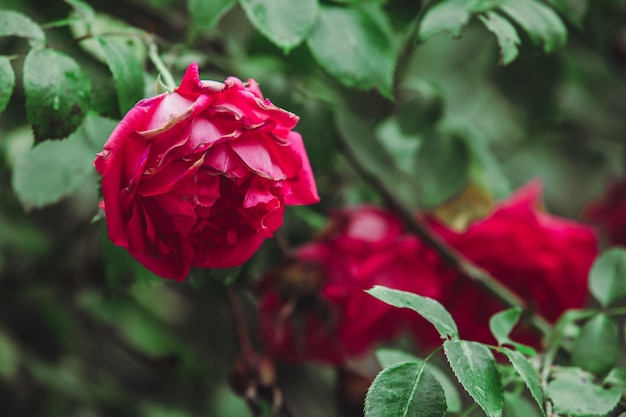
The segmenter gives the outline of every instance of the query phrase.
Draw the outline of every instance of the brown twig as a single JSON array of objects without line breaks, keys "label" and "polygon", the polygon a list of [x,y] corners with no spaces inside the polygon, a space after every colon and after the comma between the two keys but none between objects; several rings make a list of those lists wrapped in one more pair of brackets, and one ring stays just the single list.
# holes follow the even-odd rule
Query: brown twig
[{"label": "brown twig", "polygon": [[228,285],[227,290],[235,323],[242,355],[250,354],[253,351],[249,336],[245,317],[238,297],[233,287]]}]

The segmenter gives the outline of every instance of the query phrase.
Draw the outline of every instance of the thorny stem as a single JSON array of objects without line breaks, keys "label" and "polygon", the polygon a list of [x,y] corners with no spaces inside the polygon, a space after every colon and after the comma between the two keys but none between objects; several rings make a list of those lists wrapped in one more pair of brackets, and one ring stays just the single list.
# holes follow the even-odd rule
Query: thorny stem
[{"label": "thorny stem", "polygon": [[344,154],[359,174],[370,184],[374,187],[387,203],[401,218],[410,232],[416,235],[426,244],[435,250],[444,262],[463,275],[480,285],[505,304],[511,307],[519,307],[528,313],[526,320],[532,327],[544,336],[550,334],[552,326],[540,315],[536,312],[529,310],[525,301],[494,277],[484,270],[471,262],[458,252],[449,246],[432,232],[423,222],[417,219],[413,212],[398,199],[388,185],[377,175],[361,162],[345,139],[338,135],[340,146]]}]

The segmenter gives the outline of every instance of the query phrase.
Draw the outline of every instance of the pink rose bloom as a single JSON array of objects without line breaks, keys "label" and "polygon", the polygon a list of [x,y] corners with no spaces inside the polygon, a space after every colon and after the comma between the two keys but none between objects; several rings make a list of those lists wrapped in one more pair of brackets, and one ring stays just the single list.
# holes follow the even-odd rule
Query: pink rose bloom
[{"label": "pink rose bloom", "polygon": [[610,184],[603,198],[589,204],[584,211],[583,216],[584,219],[598,226],[606,236],[610,244],[615,245],[626,246],[626,177]]},{"label": "pink rose bloom", "polygon": [[441,289],[438,280],[423,281],[418,274],[425,250],[416,237],[405,234],[400,220],[394,215],[382,209],[368,206],[337,210],[332,216],[331,223],[320,239],[300,247],[294,254],[294,262],[264,279],[261,289],[260,318],[261,333],[271,354],[292,362],[313,361],[340,364],[366,353],[378,343],[393,338],[412,320],[421,320],[414,312],[391,307],[364,292],[377,284],[396,289],[415,292],[435,298],[441,298]]},{"label": "pink rose bloom", "polygon": [[[487,271],[526,301],[529,305],[551,322],[555,322],[566,309],[584,307],[587,295],[587,276],[592,263],[597,254],[597,239],[592,229],[576,222],[550,215],[540,210],[541,183],[534,181],[521,188],[508,199],[497,204],[488,216],[471,224],[465,232],[459,233],[433,220],[430,225],[436,233],[468,259]],[[507,307],[476,284],[443,266],[433,270],[426,269],[422,271],[432,279],[445,280],[445,292],[440,301],[451,313],[457,323],[462,338],[489,343],[495,342],[490,333],[488,323],[491,316]],[[513,336],[515,340],[539,347],[539,337],[529,329],[523,329]],[[418,340],[428,340],[427,331],[419,330],[415,333]],[[430,335],[430,342],[437,341]]]},{"label": "pink rose bloom", "polygon": [[183,281],[192,267],[219,268],[238,266],[250,258],[260,246],[282,224],[285,205],[312,204],[319,200],[312,172],[301,136],[292,130],[298,121],[297,116],[275,106],[263,97],[254,79],[245,84],[231,76],[223,83],[199,80],[198,67],[195,63],[189,66],[179,87],[171,94],[163,94],[140,102],[129,111],[114,131],[95,160],[96,169],[102,176],[102,188],[108,233],[113,243],[123,247],[149,270],[166,278]]}]

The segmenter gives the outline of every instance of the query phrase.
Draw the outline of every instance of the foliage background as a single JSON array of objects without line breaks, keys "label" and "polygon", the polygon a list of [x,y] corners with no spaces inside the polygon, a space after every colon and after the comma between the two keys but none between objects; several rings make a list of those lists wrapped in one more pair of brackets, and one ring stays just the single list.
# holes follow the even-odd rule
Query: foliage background
[{"label": "foliage background", "polygon": [[[127,36],[129,32],[153,34],[163,62],[178,81],[190,61],[200,62],[202,79],[255,78],[272,102],[301,116],[297,130],[303,134],[323,202],[312,208],[288,208],[282,234],[292,247],[307,240],[322,227],[331,208],[363,202],[382,202],[376,192],[356,174],[341,151],[339,138],[358,144],[382,178],[397,182],[399,196],[410,186],[420,191],[416,207],[434,208],[472,182],[498,199],[532,178],[540,178],[545,186],[545,205],[552,212],[575,219],[590,200],[601,195],[610,179],[623,175],[626,134],[626,4],[622,1],[553,0],[567,26],[568,42],[549,55],[518,26],[521,43],[518,59],[502,67],[497,40],[477,17],[471,19],[458,38],[442,32],[416,45],[402,43],[427,3],[405,0],[363,1],[364,12],[388,38],[392,53],[377,57],[373,65],[394,67],[394,84],[376,83],[382,90],[349,88],[345,77],[335,77],[319,65],[307,41],[282,49],[255,30],[241,5],[231,1],[171,0],[92,0],[88,3],[99,13],[93,25],[93,32],[120,32],[129,52],[125,57],[138,62],[122,77],[112,77],[107,63],[93,53],[93,40],[72,41],[84,34],[78,23],[62,24],[74,9],[61,0],[2,0],[1,9],[20,11],[42,25],[61,21],[44,29],[48,44],[72,57],[86,73],[92,87],[90,111],[83,127],[64,141],[39,143],[36,147],[25,109],[27,105],[22,74],[28,41],[12,37],[0,38],[0,54],[10,56],[17,83],[0,121],[0,416],[140,416],[163,417],[250,415],[243,402],[227,388],[228,373],[239,348],[223,283],[209,271],[194,271],[184,284],[166,282],[149,274],[122,250],[109,244],[102,221],[93,222],[100,196],[92,160],[121,116],[120,105],[153,94],[158,71],[141,36]],[[337,404],[335,386],[346,387],[351,383],[330,367],[279,365],[279,382],[294,409],[310,417],[350,415]],[[254,284],[265,270],[278,262],[281,253],[276,242],[270,240],[247,267],[238,285],[254,332]],[[357,11],[359,1],[321,1],[322,7],[341,6]],[[127,99],[117,97],[115,84],[132,78]],[[41,66],[39,77],[50,74]],[[447,145],[432,145],[434,138]]]}]

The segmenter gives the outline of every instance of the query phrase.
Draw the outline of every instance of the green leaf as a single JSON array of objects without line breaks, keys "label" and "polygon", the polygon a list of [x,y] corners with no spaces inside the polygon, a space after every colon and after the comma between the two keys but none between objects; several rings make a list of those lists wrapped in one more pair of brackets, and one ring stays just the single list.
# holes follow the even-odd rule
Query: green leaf
[{"label": "green leaf", "polygon": [[616,247],[608,250],[601,254],[595,261],[592,266],[589,277],[589,289],[591,293],[602,306],[606,307],[626,294],[626,250]]},{"label": "green leaf", "polygon": [[388,288],[381,286],[375,286],[365,292],[390,305],[400,308],[408,308],[415,311],[435,326],[441,337],[445,339],[450,338],[458,338],[458,330],[456,324],[450,314],[440,303],[433,299],[408,292]]},{"label": "green leaf", "polygon": [[541,388],[540,376],[538,372],[527,358],[519,352],[505,348],[501,350],[507,357],[526,385],[540,408],[543,406],[543,394]]},{"label": "green leaf", "polygon": [[467,181],[470,163],[470,153],[464,140],[455,135],[432,136],[422,143],[417,155],[415,178],[420,181],[421,197],[421,205],[427,209],[435,208],[461,192]]},{"label": "green leaf", "polygon": [[565,25],[559,17],[552,9],[538,1],[534,0],[505,0],[500,9],[510,16],[514,20],[527,32],[532,41],[536,44],[543,44],[544,51],[548,53],[552,52],[566,43],[567,37],[567,31]]},{"label": "green leaf", "polygon": [[419,40],[423,41],[440,32],[445,31],[451,32],[452,36],[459,36],[461,32],[462,27],[466,25],[470,18],[471,14],[467,0],[446,0],[437,4],[426,12],[421,23],[419,33]]},{"label": "green leaf", "polygon": [[85,2],[81,0],[63,0],[73,8],[77,16],[86,24],[89,29],[91,24],[95,20],[95,11],[90,5]]},{"label": "green leaf", "polygon": [[0,115],[4,111],[11,97],[15,83],[15,77],[11,63],[8,57],[4,56],[0,56]]},{"label": "green leaf", "polygon": [[392,94],[393,77],[396,58],[392,42],[386,35],[384,30],[366,13],[356,8],[348,8],[320,6],[319,17],[306,41],[314,57],[322,67],[346,86],[362,89],[376,88],[386,97],[390,98]]},{"label": "green leaf", "polygon": [[490,329],[500,346],[510,341],[509,335],[518,321],[521,314],[521,307],[514,307],[500,312],[492,316],[489,323]]},{"label": "green leaf", "polygon": [[446,401],[443,389],[437,380],[425,366],[424,362],[407,362],[394,365],[385,369],[379,373],[371,385],[366,396],[364,411],[365,417],[398,417],[402,416],[421,417],[442,417],[446,415]]},{"label": "green leaf", "polygon": [[20,13],[7,10],[0,10],[0,37],[10,36],[14,36],[29,39],[31,46],[38,45],[43,45],[45,42],[45,35],[40,26],[28,17]]},{"label": "green leaf", "polygon": [[613,368],[607,375],[603,380],[603,384],[622,387],[622,388],[626,388],[626,369],[620,368]]},{"label": "green leaf", "polygon": [[489,417],[498,417],[502,415],[504,403],[503,390],[500,375],[497,368],[495,360],[490,350],[483,344],[461,340],[446,340],[444,344],[444,353],[454,373],[461,384],[470,395]]},{"label": "green leaf", "polygon": [[579,29],[583,29],[583,20],[588,10],[589,4],[588,0],[548,0],[548,3],[558,11]]},{"label": "green leaf", "polygon": [[531,402],[525,398],[520,396],[517,394],[509,392],[504,393],[505,402],[504,415],[508,417],[540,417],[541,414],[537,408],[533,406]]},{"label": "green leaf", "polygon": [[122,115],[132,108],[137,102],[143,98],[145,87],[141,62],[135,57],[133,49],[123,41],[115,39],[106,39],[100,36],[98,40],[104,51],[107,63],[113,75],[117,90],[119,107]]},{"label": "green leaf", "polygon": [[393,159],[375,136],[375,127],[370,121],[358,116],[342,111],[336,115],[337,130],[344,139],[345,145],[354,156],[369,172],[383,182],[388,189],[393,191],[396,197],[411,210],[418,209],[417,195],[414,191],[417,184],[408,176],[397,168]]},{"label": "green leaf", "polygon": [[74,60],[55,50],[49,49],[31,49],[24,62],[24,87],[26,95],[26,108],[28,121],[32,125],[36,142],[48,138],[63,138],[73,132],[82,122],[89,108],[91,89],[91,85],[86,75]]},{"label": "green leaf", "polygon": [[507,65],[513,61],[518,55],[518,46],[521,42],[514,26],[509,21],[498,14],[493,12],[486,12],[485,16],[480,16],[480,19],[488,30],[492,32],[496,36],[501,52],[501,60],[502,65]]},{"label": "green leaf", "polygon": [[618,327],[614,320],[604,314],[600,313],[587,322],[582,328],[581,332],[576,340],[572,354],[572,360],[574,364],[579,366],[584,369],[597,375],[601,375],[606,373],[615,366],[618,356]]},{"label": "green leaf", "polygon": [[[14,165],[12,181],[12,185],[20,201],[27,209],[43,207],[55,203],[74,192],[94,173],[93,164],[96,150],[101,149],[102,144],[95,141],[104,141],[112,130],[114,123],[105,119],[95,118],[88,118],[85,123],[79,130],[63,141],[47,141],[19,154]],[[96,187],[95,174],[94,181],[89,186]]]},{"label": "green leaf", "polygon": [[554,412],[574,417],[593,416],[602,416],[607,414],[613,410],[619,401],[621,394],[619,389],[615,388],[604,388],[593,383],[591,378],[584,378],[577,374],[571,373],[563,373],[549,383],[547,389],[547,394],[554,406]]},{"label": "green leaf", "polygon": [[[447,374],[432,364],[427,362],[425,366],[439,382],[443,388],[449,413],[457,413],[461,411],[462,407],[462,402],[455,383],[449,378]],[[376,351],[376,357],[382,368],[387,368],[393,365],[404,362],[418,362],[422,360],[415,356],[397,349],[393,349],[381,348]]]},{"label": "green leaf", "polygon": [[210,29],[218,23],[222,16],[226,14],[236,4],[237,0],[213,0],[209,1],[203,0],[188,0],[188,5],[189,15],[195,28]]},{"label": "green leaf", "polygon": [[0,378],[10,380],[16,375],[20,367],[20,350],[19,348],[7,332],[0,328]]},{"label": "green leaf", "polygon": [[239,0],[241,5],[249,20],[256,29],[273,43],[287,52],[302,42],[313,26],[316,20],[319,6],[317,0]]}]

